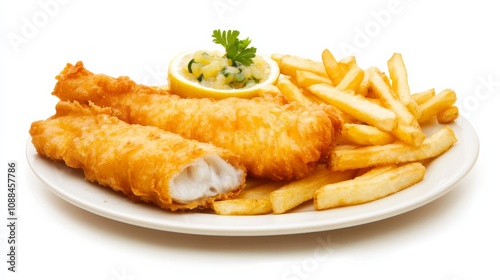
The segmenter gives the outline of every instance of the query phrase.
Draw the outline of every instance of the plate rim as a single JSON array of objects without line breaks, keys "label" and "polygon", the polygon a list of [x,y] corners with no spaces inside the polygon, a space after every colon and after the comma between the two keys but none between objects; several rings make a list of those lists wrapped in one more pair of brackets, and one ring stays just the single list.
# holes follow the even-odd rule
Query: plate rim
[{"label": "plate rim", "polygon": [[[302,217],[307,218],[312,211],[306,212],[288,213],[277,215],[272,214],[251,216],[222,216],[210,213],[191,212],[181,213],[174,213],[143,203],[133,203],[139,207],[152,207],[156,211],[167,212],[167,215],[189,215],[197,219],[202,218],[215,219],[225,223],[215,225],[210,223],[204,224],[165,219],[165,220],[152,219],[145,221],[138,216],[118,212],[111,207],[104,207],[93,202],[82,199],[54,184],[36,168],[35,159],[43,159],[48,165],[59,164],[38,156],[29,136],[26,145],[26,157],[31,170],[42,183],[53,193],[70,204],[100,216],[117,221],[141,227],[164,231],[200,235],[225,236],[264,236],[294,234],[316,232],[339,229],[379,221],[402,214],[423,206],[439,198],[455,188],[470,172],[473,168],[479,155],[480,145],[479,138],[471,123],[463,117],[459,117],[453,125],[460,127],[467,132],[467,138],[459,139],[458,146],[466,145],[465,153],[467,158],[460,166],[459,173],[444,181],[441,186],[432,188],[423,195],[386,208],[379,209],[375,212],[362,213],[352,217],[337,217],[332,221],[331,214],[340,209],[345,209],[373,204],[378,202],[376,201],[354,206],[317,211],[312,212],[320,218],[324,216],[328,219],[317,219],[309,222],[305,225],[298,223]],[[271,223],[261,224],[255,224],[251,221],[261,219],[267,217]],[[101,187],[112,196],[119,196],[126,200],[122,195]],[[285,224],[279,222],[280,220],[293,221]],[[234,221],[237,225],[230,223]]]}]

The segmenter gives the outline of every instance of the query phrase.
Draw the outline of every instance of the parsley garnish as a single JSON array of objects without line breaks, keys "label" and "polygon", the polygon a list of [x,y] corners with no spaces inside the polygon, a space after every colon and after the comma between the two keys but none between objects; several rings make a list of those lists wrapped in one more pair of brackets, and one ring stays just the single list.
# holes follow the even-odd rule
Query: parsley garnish
[{"label": "parsley garnish", "polygon": [[243,40],[239,40],[238,37],[240,32],[236,30],[221,31],[220,29],[218,30],[214,30],[212,35],[214,43],[222,45],[225,49],[226,53],[226,57],[232,60],[233,65],[240,63],[246,66],[250,66],[253,62],[252,58],[254,58],[256,53],[256,47],[248,47],[251,42],[249,38]]}]

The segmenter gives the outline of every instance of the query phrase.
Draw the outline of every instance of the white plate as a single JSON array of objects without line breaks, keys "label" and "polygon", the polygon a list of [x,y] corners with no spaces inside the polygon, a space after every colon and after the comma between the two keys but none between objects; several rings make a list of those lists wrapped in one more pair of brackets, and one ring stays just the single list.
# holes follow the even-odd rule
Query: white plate
[{"label": "white plate", "polygon": [[[427,172],[423,181],[407,189],[382,199],[365,204],[320,211],[314,211],[310,203],[300,207],[289,213],[280,215],[240,216],[221,216],[213,214],[196,212],[190,213],[164,211],[154,206],[132,202],[120,194],[84,180],[83,172],[66,167],[64,164],[54,162],[38,156],[29,138],[26,148],[27,158],[30,166],[39,179],[55,194],[78,207],[107,218],[143,227],[167,231],[203,235],[241,236],[276,235],[323,231],[363,224],[391,217],[420,207],[438,198],[453,189],[467,174],[475,164],[479,151],[479,141],[476,133],[470,123],[460,117],[452,126],[459,141],[448,152],[428,164]],[[426,133],[435,132],[440,125],[436,124],[423,128]]]}]

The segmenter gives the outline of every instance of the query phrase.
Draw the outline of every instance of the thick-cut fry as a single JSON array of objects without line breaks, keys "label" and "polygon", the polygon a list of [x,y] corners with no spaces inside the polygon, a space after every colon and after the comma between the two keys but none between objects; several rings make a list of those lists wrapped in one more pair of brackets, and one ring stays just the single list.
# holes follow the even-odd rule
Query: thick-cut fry
[{"label": "thick-cut fry", "polygon": [[381,130],[373,126],[366,125],[360,124],[351,124],[347,123],[343,125],[342,132],[342,137],[350,142],[361,145],[383,145],[391,143],[395,140],[395,137],[390,133]]},{"label": "thick-cut fry", "polygon": [[384,131],[391,131],[396,125],[396,114],[390,110],[373,103],[361,96],[348,94],[343,92],[332,86],[321,84],[317,84],[309,87],[309,91],[328,103],[331,104],[340,110],[356,118],[361,121],[374,126]]},{"label": "thick-cut fry", "polygon": [[391,82],[392,80],[392,88],[394,92],[398,98],[408,109],[417,119],[420,115],[419,108],[414,100],[410,96],[410,89],[408,81],[408,77],[406,67],[403,60],[402,55],[398,53],[394,53],[392,57],[388,60],[388,66]]},{"label": "thick-cut fry", "polygon": [[331,156],[329,165],[331,170],[336,171],[350,169],[356,169],[380,165],[418,161],[435,157],[447,151],[457,140],[453,131],[450,127],[446,126],[441,128],[436,132],[426,139],[423,142],[419,147],[415,147],[401,143],[396,143],[378,146],[368,146],[350,150],[346,149],[333,151]]},{"label": "thick-cut fry", "polygon": [[277,53],[273,53],[272,55],[271,53],[271,58],[278,63],[279,66],[281,63],[282,58],[286,56],[288,54]]},{"label": "thick-cut fry", "polygon": [[305,106],[311,105],[313,102],[305,96],[301,89],[287,78],[281,78],[277,83],[277,87],[286,98],[289,102],[295,101]]},{"label": "thick-cut fry", "polygon": [[260,96],[264,96],[268,95],[272,96],[276,96],[281,94],[281,92],[277,86],[275,85],[268,85],[261,87],[258,91],[258,95]]},{"label": "thick-cut fry", "polygon": [[342,64],[346,66],[341,66],[348,70],[349,69],[355,64],[357,64],[357,61],[355,56],[346,56],[337,63]]},{"label": "thick-cut fry", "polygon": [[396,137],[408,144],[415,146],[419,146],[425,138],[425,134],[421,130],[416,118],[400,100],[396,97],[391,88],[387,85],[379,74],[375,73],[371,76],[370,80],[374,94],[382,100],[386,107],[391,109],[398,117],[396,129],[393,131]]},{"label": "thick-cut fry", "polygon": [[406,164],[402,166],[365,179],[361,176],[354,179],[328,185],[318,189],[314,195],[314,199],[315,209],[319,210],[348,205],[352,205],[364,203],[379,199],[402,190],[421,181],[424,177],[426,169],[421,163],[416,162]]},{"label": "thick-cut fry", "polygon": [[421,116],[418,120],[421,124],[422,123],[430,119],[440,112],[441,112],[450,107],[455,103],[457,99],[456,94],[453,90],[449,89],[445,89],[421,105],[420,104]]},{"label": "thick-cut fry", "polygon": [[390,79],[386,74],[386,73],[381,71],[381,70],[377,68],[375,69],[378,71],[374,72],[374,74],[378,74],[382,79],[387,86],[391,88],[391,83]]},{"label": "thick-cut fry", "polygon": [[401,101],[397,97],[389,86],[384,82],[382,77],[378,73],[374,73],[371,77],[370,81],[375,95],[379,98],[385,103],[386,107],[390,109],[395,112],[398,117],[403,123],[408,124],[416,123],[416,119]]},{"label": "thick-cut fry", "polygon": [[362,147],[362,146],[355,144],[339,144],[339,145],[335,147],[336,152],[337,151],[342,150],[351,150],[356,149]]},{"label": "thick-cut fry", "polygon": [[277,61],[280,67],[281,73],[292,77],[295,77],[297,70],[309,71],[325,77],[328,77],[322,62],[314,61],[310,59],[297,56],[289,55],[284,55]]},{"label": "thick-cut fry", "polygon": [[436,115],[438,123],[444,123],[442,124],[450,123],[457,119],[459,116],[459,110],[457,106],[452,106],[448,108],[441,112]]},{"label": "thick-cut fry", "polygon": [[293,181],[274,191],[270,195],[270,199],[274,215],[275,214],[281,214],[303,203],[312,199],[315,190],[325,185],[347,180],[353,178],[356,170],[351,170],[335,172],[330,171],[324,168],[320,168],[311,175],[298,181]]},{"label": "thick-cut fry", "polygon": [[81,62],[70,64],[56,77],[58,81],[52,94],[61,99],[55,116],[32,124],[30,131],[37,152],[50,158],[63,161],[70,167],[83,168],[87,179],[123,192],[133,199],[151,202],[170,210],[206,209],[220,215],[247,215],[282,214],[312,199],[315,209],[319,210],[370,202],[398,192],[423,180],[426,170],[425,165],[451,148],[457,141],[454,131],[446,125],[427,137],[419,125],[431,119],[443,124],[453,122],[459,115],[455,92],[448,88],[437,94],[433,88],[422,92],[410,94],[407,70],[401,54],[395,52],[387,62],[389,76],[377,67],[361,69],[354,55],[339,60],[326,48],[319,61],[288,54],[272,54],[271,58],[279,64],[281,76],[276,83],[258,89],[258,98],[224,98],[216,100],[205,98],[183,98],[171,92],[169,85],[154,87],[137,84],[126,76],[116,78],[87,71]]},{"label": "thick-cut fry", "polygon": [[322,60],[325,71],[330,80],[332,81],[334,85],[336,85],[340,82],[343,77],[343,75],[346,74],[341,72],[343,71],[338,71],[338,63],[336,59],[331,52],[327,49],[325,49],[322,53]]},{"label": "thick-cut fry", "polygon": [[397,168],[399,166],[396,164],[391,164],[387,165],[383,165],[372,167],[357,169],[357,173],[355,177],[358,180],[364,180],[369,179],[380,174],[393,169]]},{"label": "thick-cut fry", "polygon": [[357,88],[356,93],[357,94],[367,97],[371,96],[372,88],[371,90],[370,79],[371,75],[374,73],[381,72],[375,67],[370,67],[363,71],[365,72],[364,73],[363,79],[361,82],[358,86],[358,90]]},{"label": "thick-cut fry", "polygon": [[433,88],[420,92],[411,94],[411,98],[419,105],[420,105],[424,103],[430,99],[435,96],[435,89]]},{"label": "thick-cut fry", "polygon": [[238,195],[233,198],[236,199],[243,199],[264,198],[262,197],[268,198],[270,193],[275,190],[281,187],[286,183],[282,181],[269,181],[265,183],[260,185],[249,188],[245,187]]},{"label": "thick-cut fry", "polygon": [[333,85],[330,79],[321,75],[308,71],[298,70],[296,73],[296,80],[299,87],[306,88],[310,86],[310,85],[317,84],[328,84]]},{"label": "thick-cut fry", "polygon": [[365,75],[363,70],[355,63],[353,63],[351,67],[345,75],[341,81],[336,87],[340,90],[347,91],[351,91],[355,92],[358,88],[363,80],[364,76]]},{"label": "thick-cut fry", "polygon": [[236,199],[220,201],[213,203],[212,207],[215,213],[221,215],[259,215],[271,213],[272,209],[271,204],[268,198],[251,198],[247,199]]},{"label": "thick-cut fry", "polygon": [[405,124],[399,121],[396,127],[393,132],[393,133],[397,138],[403,142],[413,146],[417,147],[424,141],[426,136],[425,135],[420,128],[410,125]]},{"label": "thick-cut fry", "polygon": [[273,211],[269,197],[271,192],[283,186],[284,182],[270,182],[262,185],[247,189],[246,188],[238,195],[234,199],[217,201],[212,204],[212,208],[217,214],[224,215],[257,215],[270,213]]}]

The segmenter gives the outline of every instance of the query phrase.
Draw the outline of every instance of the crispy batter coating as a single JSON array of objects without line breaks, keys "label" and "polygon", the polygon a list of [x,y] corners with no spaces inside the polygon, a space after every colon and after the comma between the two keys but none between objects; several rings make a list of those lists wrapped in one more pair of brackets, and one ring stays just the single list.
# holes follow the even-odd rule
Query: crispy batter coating
[{"label": "crispy batter coating", "polygon": [[[54,160],[62,161],[70,167],[83,169],[86,179],[122,192],[132,199],[155,203],[162,208],[171,210],[201,208],[207,208],[213,201],[232,197],[240,191],[244,184],[246,174],[244,167],[240,165],[236,158],[231,152],[208,144],[186,139],[176,134],[165,131],[159,128],[128,124],[109,114],[110,109],[103,109],[96,106],[87,106],[77,103],[59,102],[56,107],[57,113],[46,120],[33,122],[30,129],[33,144],[39,154]],[[230,190],[225,193],[216,194],[187,202],[176,201],[171,195],[170,190],[174,178],[194,161],[208,156],[216,156],[220,157],[236,168],[239,179],[239,185],[232,186]]]},{"label": "crispy batter coating", "polygon": [[130,123],[155,126],[181,135],[187,138],[213,144],[234,152],[246,168],[249,174],[255,177],[276,180],[288,180],[301,178],[309,175],[320,161],[324,160],[331,150],[333,141],[338,135],[343,121],[331,107],[323,104],[305,107],[295,103],[287,104],[283,97],[261,97],[250,99],[229,98],[220,100],[182,98],[169,92],[168,89],[139,85],[126,77],[113,78],[102,74],[95,74],[85,69],[81,61],[74,65],[68,64],[62,72],[56,77],[58,81],[52,94],[63,100],[76,101],[83,103],[92,102],[97,105],[111,108],[114,115],[123,120]]}]

